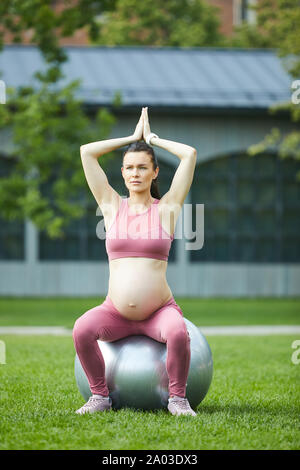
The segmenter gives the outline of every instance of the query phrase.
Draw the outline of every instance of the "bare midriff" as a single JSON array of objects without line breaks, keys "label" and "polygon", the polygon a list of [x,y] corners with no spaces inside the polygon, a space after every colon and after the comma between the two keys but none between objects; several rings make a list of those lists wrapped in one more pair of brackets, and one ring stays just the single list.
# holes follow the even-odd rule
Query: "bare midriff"
[{"label": "bare midriff", "polygon": [[166,279],[167,261],[149,258],[135,257],[113,259],[109,263],[110,272],[108,292],[108,296],[121,315],[131,320],[139,321],[143,321],[172,298],[172,293]]}]

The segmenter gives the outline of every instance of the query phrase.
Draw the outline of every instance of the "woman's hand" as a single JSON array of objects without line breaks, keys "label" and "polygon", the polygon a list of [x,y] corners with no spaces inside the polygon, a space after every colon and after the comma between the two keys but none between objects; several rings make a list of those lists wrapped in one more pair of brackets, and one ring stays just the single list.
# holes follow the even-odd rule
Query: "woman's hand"
[{"label": "woman's hand", "polygon": [[144,121],[144,109],[146,108],[142,108],[142,112],[141,113],[140,118],[137,125],[133,135],[134,141],[138,141],[142,139],[143,135]]},{"label": "woman's hand", "polygon": [[144,117],[143,134],[143,138],[145,142],[147,137],[151,132],[148,115],[148,107],[142,109],[144,109]]}]

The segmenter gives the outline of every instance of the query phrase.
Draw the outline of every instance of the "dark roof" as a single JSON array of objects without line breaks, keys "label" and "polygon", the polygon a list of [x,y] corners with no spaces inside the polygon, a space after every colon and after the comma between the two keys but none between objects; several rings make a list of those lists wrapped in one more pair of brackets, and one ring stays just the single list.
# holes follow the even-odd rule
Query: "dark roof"
[{"label": "dark roof", "polygon": [[[83,80],[77,96],[87,104],[110,105],[116,91],[121,91],[123,106],[193,107],[198,108],[251,108],[262,109],[279,102],[290,100],[292,79],[284,70],[281,59],[277,57],[275,50],[245,49],[148,47],[128,46],[113,47],[105,46],[78,47],[70,46],[64,48],[70,60],[62,66],[66,77],[64,84],[78,78]],[[0,71],[7,87],[16,87],[27,84],[34,84],[32,77],[35,71],[45,68],[45,64],[39,51],[35,46],[6,45],[0,55]]]}]

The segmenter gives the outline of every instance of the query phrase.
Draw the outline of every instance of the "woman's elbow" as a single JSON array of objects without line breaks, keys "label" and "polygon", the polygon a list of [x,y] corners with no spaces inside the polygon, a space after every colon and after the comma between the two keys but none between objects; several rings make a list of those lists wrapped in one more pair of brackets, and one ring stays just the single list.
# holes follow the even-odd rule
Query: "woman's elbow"
[{"label": "woman's elbow", "polygon": [[81,145],[80,148],[80,154],[82,158],[84,154],[85,155],[87,152],[88,147],[87,144],[83,144],[85,145]]}]

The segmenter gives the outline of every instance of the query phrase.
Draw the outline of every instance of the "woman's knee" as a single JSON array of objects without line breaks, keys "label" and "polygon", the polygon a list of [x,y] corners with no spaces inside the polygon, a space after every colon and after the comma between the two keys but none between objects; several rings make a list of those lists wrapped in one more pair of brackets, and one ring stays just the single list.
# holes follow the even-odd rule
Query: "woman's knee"
[{"label": "woman's knee", "polygon": [[167,339],[166,337],[167,342],[173,341],[174,342],[182,344],[189,343],[190,339],[188,331],[185,323],[183,319],[181,320],[183,321],[178,321],[174,324],[169,326],[171,326],[171,327],[167,333]]},{"label": "woman's knee", "polygon": [[77,319],[74,324],[73,331],[73,338],[80,339],[84,339],[82,340],[89,339],[92,335],[92,337],[96,337],[96,332],[100,326],[101,320],[103,317],[103,311],[102,306],[97,306],[88,310]]},{"label": "woman's knee", "polygon": [[84,318],[80,317],[75,321],[72,333],[73,338],[74,342],[84,342],[95,339],[96,335],[95,329],[94,329]]},{"label": "woman's knee", "polygon": [[172,332],[169,336],[169,341],[171,340],[182,343],[187,343],[191,340],[190,339],[187,329],[183,327],[179,327],[173,331]]}]

